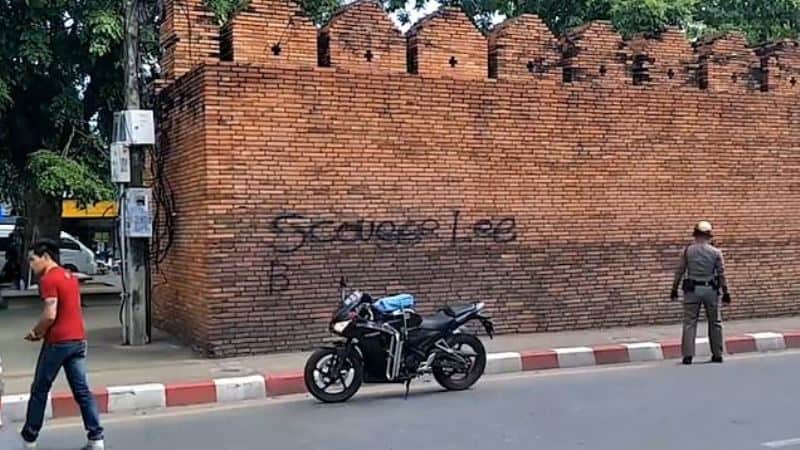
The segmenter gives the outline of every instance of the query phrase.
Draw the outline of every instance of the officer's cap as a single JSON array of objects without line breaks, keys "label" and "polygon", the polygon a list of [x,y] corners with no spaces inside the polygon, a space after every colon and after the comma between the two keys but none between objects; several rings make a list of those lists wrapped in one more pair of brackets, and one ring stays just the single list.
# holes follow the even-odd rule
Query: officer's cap
[{"label": "officer's cap", "polygon": [[694,230],[695,232],[705,234],[711,236],[713,231],[713,229],[711,223],[707,221],[703,220],[696,223]]}]

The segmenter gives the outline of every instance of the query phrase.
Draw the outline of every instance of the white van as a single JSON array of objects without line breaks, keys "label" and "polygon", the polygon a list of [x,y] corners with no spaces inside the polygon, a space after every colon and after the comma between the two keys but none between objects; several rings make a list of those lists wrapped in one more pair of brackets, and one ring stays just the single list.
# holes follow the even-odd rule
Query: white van
[{"label": "white van", "polygon": [[[97,272],[97,264],[95,256],[93,252],[76,238],[63,231],[60,234],[60,252],[61,266],[74,272],[78,272],[94,276]],[[10,243],[9,237],[13,231],[15,226],[11,224],[0,224],[0,243],[3,248],[0,248],[0,269],[5,263],[5,246]]]},{"label": "white van", "polygon": [[62,231],[60,235],[60,260],[61,266],[74,272],[78,272],[90,275],[97,275],[97,267],[96,258],[93,252],[76,238],[69,234]]}]

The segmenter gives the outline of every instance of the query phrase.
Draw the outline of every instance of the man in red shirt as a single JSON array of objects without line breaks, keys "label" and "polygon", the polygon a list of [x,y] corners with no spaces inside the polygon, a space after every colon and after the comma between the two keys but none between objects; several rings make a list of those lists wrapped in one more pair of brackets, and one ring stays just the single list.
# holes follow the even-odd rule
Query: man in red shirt
[{"label": "man in red shirt", "polygon": [[103,429],[100,424],[97,404],[89,388],[86,375],[86,360],[87,344],[82,313],[78,280],[68,271],[59,266],[59,245],[52,241],[44,240],[34,244],[29,264],[39,278],[39,288],[44,307],[39,321],[24,339],[31,341],[44,340],[39,356],[28,405],[26,421],[21,433],[24,448],[35,448],[39,433],[43,425],[44,415],[50,389],[60,370],[63,367],[74,398],[79,407],[88,436],[88,442],[83,450],[104,450]]}]

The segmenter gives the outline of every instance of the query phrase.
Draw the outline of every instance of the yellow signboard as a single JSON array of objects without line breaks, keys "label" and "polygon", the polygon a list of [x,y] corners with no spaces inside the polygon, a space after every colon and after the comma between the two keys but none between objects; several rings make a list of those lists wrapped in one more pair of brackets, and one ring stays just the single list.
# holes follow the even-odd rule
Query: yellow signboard
[{"label": "yellow signboard", "polygon": [[64,200],[62,203],[62,218],[84,219],[99,218],[116,218],[118,213],[116,202],[106,201],[99,202],[93,205],[88,205],[84,208],[79,208],[76,200]]}]

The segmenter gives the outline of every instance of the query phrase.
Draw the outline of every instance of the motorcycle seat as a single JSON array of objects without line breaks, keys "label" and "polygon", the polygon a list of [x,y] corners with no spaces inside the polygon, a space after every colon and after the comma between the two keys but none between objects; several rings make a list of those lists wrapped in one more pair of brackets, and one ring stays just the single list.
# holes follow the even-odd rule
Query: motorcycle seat
[{"label": "motorcycle seat", "polygon": [[443,313],[451,317],[457,317],[471,312],[476,309],[476,305],[472,304],[467,305],[461,305],[453,307],[447,307],[442,310]]},{"label": "motorcycle seat", "polygon": [[432,316],[428,316],[424,317],[420,326],[421,329],[430,330],[442,330],[448,328],[454,320],[454,318],[442,312],[440,312]]}]

